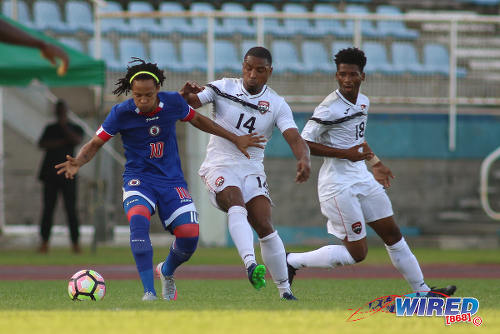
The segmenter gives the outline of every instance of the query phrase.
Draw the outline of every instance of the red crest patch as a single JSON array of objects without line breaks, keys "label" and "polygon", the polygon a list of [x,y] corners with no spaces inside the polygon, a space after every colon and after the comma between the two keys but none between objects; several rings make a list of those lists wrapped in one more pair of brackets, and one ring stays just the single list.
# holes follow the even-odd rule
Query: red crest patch
[{"label": "red crest patch", "polygon": [[224,181],[224,177],[220,176],[216,179],[215,184],[215,186],[217,187],[221,187],[219,186],[223,185]]},{"label": "red crest patch", "polygon": [[357,222],[353,224],[352,225],[352,229],[354,233],[359,234],[360,234],[362,230],[362,226],[361,222]]},{"label": "red crest patch", "polygon": [[259,111],[262,115],[263,114],[267,112],[269,112],[270,104],[269,102],[265,101],[258,101],[258,105]]}]

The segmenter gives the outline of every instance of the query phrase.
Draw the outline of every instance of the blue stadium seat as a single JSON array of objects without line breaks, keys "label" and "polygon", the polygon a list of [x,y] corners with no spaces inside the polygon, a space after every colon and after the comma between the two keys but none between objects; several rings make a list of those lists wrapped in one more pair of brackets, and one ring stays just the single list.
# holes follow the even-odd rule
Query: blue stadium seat
[{"label": "blue stadium seat", "polygon": [[[133,31],[128,23],[125,22],[124,18],[106,18],[101,21],[101,29],[103,33],[117,32],[126,34],[129,33],[133,33]],[[106,6],[100,7],[100,11],[104,13],[115,12],[120,12],[124,10],[120,4],[116,2],[112,1],[106,1]]]},{"label": "blue stadium seat", "polygon": [[[130,24],[132,28],[135,32],[147,32],[153,34],[159,34],[164,33],[160,27],[155,18],[149,17],[136,17],[134,18],[130,18]],[[131,1],[129,5],[128,11],[133,13],[134,12],[147,12],[151,13],[155,11],[152,6],[149,2],[137,1]]]},{"label": "blue stadium seat", "polygon": [[393,66],[396,71],[407,72],[416,75],[421,75],[430,74],[419,61],[417,51],[412,43],[404,42],[394,42],[392,45],[392,60]]},{"label": "blue stadium seat", "polygon": [[[200,35],[206,30],[193,27],[189,22],[187,17],[164,17],[160,19],[160,24],[161,28],[166,34],[173,33],[179,33],[185,35],[193,36]],[[185,11],[181,4],[176,2],[162,2],[160,5],[159,10],[163,12],[168,12],[172,13]]]},{"label": "blue stadium seat", "polygon": [[[402,21],[378,21],[378,30],[383,34],[387,36],[393,36],[397,38],[412,39],[418,38],[419,34],[417,30],[408,29]],[[388,15],[401,15],[401,11],[396,6],[382,5],[377,8],[376,12],[379,14]]]},{"label": "blue stadium seat", "polygon": [[272,48],[273,63],[274,73],[281,74],[285,72],[300,73],[305,73],[305,69],[303,65],[299,60],[298,54],[296,48],[292,42],[285,40],[275,40],[272,44],[271,50]]},{"label": "blue stadium seat", "polygon": [[[283,21],[283,29],[277,34],[284,37],[289,36],[293,36],[299,34],[307,36],[316,37],[320,36],[312,27],[308,19],[299,19],[285,18]],[[283,7],[283,12],[290,14],[304,14],[308,12],[305,6],[301,4],[287,3]]]},{"label": "blue stadium seat", "polygon": [[[193,28],[202,33],[206,33],[208,24],[208,22],[207,18],[203,17],[193,17],[192,20],[192,24]],[[200,2],[195,2],[191,4],[190,11],[195,12],[210,12],[214,11],[214,7],[210,3]]]},{"label": "blue stadium seat", "polygon": [[[106,63],[108,69],[116,71],[123,69],[118,62],[116,55],[115,49],[113,45],[110,40],[106,39],[101,39],[101,57]],[[92,38],[89,42],[89,55],[94,57],[95,45],[95,38]]]},{"label": "blue stadium seat", "polygon": [[[314,26],[317,34],[322,35],[332,34],[336,36],[343,37],[353,37],[353,31],[347,30],[342,21],[334,19],[315,19],[314,22]],[[313,12],[317,14],[337,14],[338,10],[330,4],[316,4],[313,8]]]},{"label": "blue stadium seat", "polygon": [[302,43],[301,47],[305,72],[309,73],[316,72],[333,73],[336,69],[326,50],[321,42],[313,41],[306,41]]},{"label": "blue stadium seat", "polygon": [[353,45],[351,42],[335,41],[337,42],[332,42],[331,48],[332,54],[332,60],[334,61],[335,56],[340,50],[353,47]]},{"label": "blue stadium seat", "polygon": [[76,38],[72,37],[62,37],[57,39],[66,46],[67,46],[73,49],[81,52],[85,52],[84,47],[84,46],[80,40]]},{"label": "blue stadium seat", "polygon": [[[264,21],[264,33],[269,33],[273,35],[278,35],[282,32],[283,28],[279,23],[278,19],[272,18],[265,18]],[[276,13],[277,11],[273,5],[265,3],[255,3],[252,7],[252,12],[257,13],[255,14],[262,13]],[[254,25],[255,27],[257,23],[255,19]]]},{"label": "blue stadium seat", "polygon": [[207,71],[207,58],[206,49],[205,45],[201,42],[197,40],[187,39],[183,39],[180,44],[181,64],[181,70],[185,72],[197,71]]},{"label": "blue stadium seat", "polygon": [[[441,74],[442,75],[449,76],[449,54],[447,49],[444,45],[438,44],[431,43],[424,45],[423,53],[424,61],[423,65],[425,69],[431,73]],[[457,67],[457,77],[464,77],[467,73],[466,69],[461,67]]]},{"label": "blue stadium seat", "polygon": [[152,39],[150,42],[150,49],[151,61],[157,64],[160,68],[165,69],[176,72],[176,71],[180,71],[181,67],[177,53],[177,49],[172,42],[167,40],[161,39]]},{"label": "blue stadium seat", "polygon": [[[375,38],[384,37],[384,33],[377,30],[372,21],[364,20],[361,23],[361,29],[363,35],[368,37]],[[344,12],[351,14],[369,14],[368,8],[362,5],[347,5]],[[346,20],[346,26],[348,30],[354,32],[354,20]]]},{"label": "blue stadium seat", "polygon": [[364,42],[363,45],[363,50],[367,58],[367,63],[364,70],[367,74],[377,73],[386,74],[400,74],[404,72],[393,68],[393,66],[389,63],[385,46],[383,44],[376,42]]},{"label": "blue stadium seat", "polygon": [[[218,36],[231,36],[236,33],[242,34],[245,37],[250,37],[255,36],[256,32],[256,28],[250,25],[248,18],[243,18],[231,17],[229,18],[222,18],[222,25],[217,25],[215,31]],[[227,2],[222,4],[221,10],[227,13],[231,13],[246,12],[246,11],[242,4],[236,3]]]},{"label": "blue stadium seat", "polygon": [[[17,20],[25,25],[29,27],[34,27],[34,24],[29,12],[28,6],[25,2],[21,0],[17,0]],[[2,3],[2,13],[6,16],[10,18],[12,18],[12,2],[8,0],[4,0]]]},{"label": "blue stadium seat", "polygon": [[144,60],[148,59],[146,53],[146,51],[143,44],[140,40],[136,39],[123,38],[119,40],[119,63],[123,70],[128,66],[130,61],[132,57],[136,57],[140,58]]},{"label": "blue stadium seat", "polygon": [[71,32],[68,26],[63,22],[61,18],[61,14],[58,6],[55,2],[46,0],[43,0],[34,2],[34,23],[36,28],[40,30],[48,30],[52,31],[56,33],[66,33]]},{"label": "blue stadium seat", "polygon": [[240,72],[242,68],[242,62],[238,56],[236,48],[234,44],[226,40],[215,40],[215,71],[218,72],[228,71],[233,72]]},{"label": "blue stadium seat", "polygon": [[81,1],[68,1],[65,6],[66,17],[66,21],[71,30],[76,31],[82,31],[89,34],[93,34],[94,30],[93,20],[92,15],[92,10],[90,6],[87,2]]}]

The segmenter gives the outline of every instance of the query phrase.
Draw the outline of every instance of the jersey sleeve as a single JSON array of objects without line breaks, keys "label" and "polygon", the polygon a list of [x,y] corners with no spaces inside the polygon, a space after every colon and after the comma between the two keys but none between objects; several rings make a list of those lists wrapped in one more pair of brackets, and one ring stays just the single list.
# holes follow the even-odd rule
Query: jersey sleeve
[{"label": "jersey sleeve", "polygon": [[288,104],[284,101],[283,101],[278,112],[277,118],[276,121],[276,125],[282,133],[288,129],[293,128],[297,128],[297,126],[293,118],[293,115],[291,109]]},{"label": "jersey sleeve", "polygon": [[185,122],[190,121],[194,116],[196,112],[195,111],[192,107],[188,105],[184,98],[178,93],[176,93],[176,106],[177,106],[176,110],[178,113],[177,118],[182,121]]},{"label": "jersey sleeve", "polygon": [[[205,89],[199,93],[197,95],[199,99],[202,104],[206,104],[212,102],[214,102],[217,95],[215,91],[211,88],[209,86],[205,86]],[[210,84],[217,87],[218,89],[223,83],[223,79],[215,81],[208,83]]]},{"label": "jersey sleeve", "polygon": [[319,137],[327,130],[327,126],[323,123],[327,118],[329,109],[321,105],[319,105],[315,110],[312,117],[306,124],[302,131],[301,136],[306,140],[312,142],[319,142]]},{"label": "jersey sleeve", "polygon": [[115,105],[111,110],[102,124],[96,132],[96,135],[101,139],[106,142],[119,132],[120,128],[119,123],[117,106]]}]

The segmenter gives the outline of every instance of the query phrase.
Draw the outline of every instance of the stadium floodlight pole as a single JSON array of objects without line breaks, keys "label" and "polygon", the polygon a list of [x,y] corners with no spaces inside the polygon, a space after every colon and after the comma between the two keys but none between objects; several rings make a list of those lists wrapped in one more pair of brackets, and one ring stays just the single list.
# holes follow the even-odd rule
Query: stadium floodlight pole
[{"label": "stadium floodlight pole", "polygon": [[263,15],[259,14],[257,18],[257,45],[260,46],[264,46],[264,19]]},{"label": "stadium floodlight pole", "polygon": [[449,141],[449,150],[453,152],[456,148],[456,135],[457,127],[456,129],[457,107],[457,70],[456,72],[457,64],[456,58],[457,38],[457,32],[458,26],[456,17],[450,20],[450,32],[449,73]]},{"label": "stadium floodlight pole", "polygon": [[356,18],[354,21],[354,46],[358,48],[361,48],[362,38],[361,19],[360,18]]}]

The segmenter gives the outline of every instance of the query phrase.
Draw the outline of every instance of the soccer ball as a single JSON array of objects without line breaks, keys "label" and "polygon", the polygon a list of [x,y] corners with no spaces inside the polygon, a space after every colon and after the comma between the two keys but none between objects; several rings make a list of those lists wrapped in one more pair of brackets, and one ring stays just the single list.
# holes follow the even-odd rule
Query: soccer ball
[{"label": "soccer ball", "polygon": [[104,297],[106,290],[105,282],[103,278],[100,274],[93,270],[81,270],[76,273],[69,279],[68,290],[69,297],[73,300],[100,300]]}]

